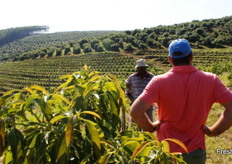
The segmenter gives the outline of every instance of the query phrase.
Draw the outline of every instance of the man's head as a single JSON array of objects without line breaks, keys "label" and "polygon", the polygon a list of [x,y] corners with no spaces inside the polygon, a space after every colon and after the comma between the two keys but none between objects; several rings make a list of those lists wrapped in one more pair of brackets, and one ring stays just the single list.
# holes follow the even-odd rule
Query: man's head
[{"label": "man's head", "polygon": [[179,39],[172,41],[169,46],[168,51],[169,49],[169,54],[168,56],[169,60],[174,66],[181,65],[187,65],[191,64],[192,60],[192,50],[189,42],[185,39]]},{"label": "man's head", "polygon": [[136,61],[136,66],[135,67],[137,70],[137,72],[142,74],[147,72],[147,67],[149,66],[145,63],[145,59],[140,59]]}]

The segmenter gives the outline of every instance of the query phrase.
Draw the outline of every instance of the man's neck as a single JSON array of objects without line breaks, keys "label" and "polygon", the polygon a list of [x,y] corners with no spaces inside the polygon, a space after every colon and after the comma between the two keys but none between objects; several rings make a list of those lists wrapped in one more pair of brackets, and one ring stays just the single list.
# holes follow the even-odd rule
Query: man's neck
[{"label": "man's neck", "polygon": [[182,64],[176,65],[172,64],[172,66],[188,66],[193,64],[189,63],[187,64]]},{"label": "man's neck", "polygon": [[136,76],[141,77],[145,77],[149,74],[148,73],[147,71],[142,73],[138,72],[137,72]]}]

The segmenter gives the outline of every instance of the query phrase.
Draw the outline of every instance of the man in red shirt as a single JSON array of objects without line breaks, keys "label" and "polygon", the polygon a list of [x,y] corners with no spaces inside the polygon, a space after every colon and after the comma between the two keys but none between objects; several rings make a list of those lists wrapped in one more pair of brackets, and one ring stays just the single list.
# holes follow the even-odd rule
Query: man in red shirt
[{"label": "man in red shirt", "polygon": [[[171,42],[169,46],[169,53],[168,60],[172,65],[172,69],[166,73],[155,77],[152,79],[143,92],[136,100],[133,104],[131,108],[130,114],[135,122],[144,130],[152,132],[157,131],[157,137],[159,141],[168,138],[173,138],[178,139],[184,143],[190,153],[188,154],[180,147],[174,143],[170,143],[171,152],[182,152],[184,159],[188,164],[192,163],[197,164],[205,163],[206,159],[205,150],[205,134],[212,136],[216,136],[227,130],[232,124],[232,94],[214,74],[200,71],[193,66],[192,65],[192,50],[188,41],[184,39],[178,39]],[[209,127],[205,125],[209,112],[212,106],[216,102],[220,103],[225,109],[222,113],[221,117],[218,120],[213,126]],[[147,108],[154,103],[157,103],[158,107],[158,120],[155,122],[151,122],[145,113]]]}]

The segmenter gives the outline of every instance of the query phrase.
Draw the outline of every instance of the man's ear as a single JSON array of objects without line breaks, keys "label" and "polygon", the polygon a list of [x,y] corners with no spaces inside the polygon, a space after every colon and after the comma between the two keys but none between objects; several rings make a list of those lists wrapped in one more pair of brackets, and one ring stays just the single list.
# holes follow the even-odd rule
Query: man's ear
[{"label": "man's ear", "polygon": [[193,60],[193,56],[191,56],[190,58],[190,62],[191,64]]},{"label": "man's ear", "polygon": [[168,57],[168,62],[169,60],[170,64],[174,64],[172,62],[172,58],[169,56]]}]

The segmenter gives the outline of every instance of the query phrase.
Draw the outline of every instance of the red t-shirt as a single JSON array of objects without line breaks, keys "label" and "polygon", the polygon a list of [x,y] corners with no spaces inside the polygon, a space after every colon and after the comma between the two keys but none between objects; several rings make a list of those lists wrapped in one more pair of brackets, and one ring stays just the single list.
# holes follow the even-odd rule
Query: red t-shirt
[{"label": "red t-shirt", "polygon": [[[221,82],[215,74],[200,71],[191,65],[186,66],[177,66],[173,67],[170,71],[162,75],[155,76],[150,82],[147,86],[144,91],[139,98],[146,102],[150,104],[157,103],[158,107],[158,121],[165,121],[161,126],[157,132],[158,140],[162,140],[168,138],[174,138],[178,139],[184,143],[187,147],[189,152],[193,151],[199,148],[205,149],[205,136],[203,132],[200,128],[206,122],[208,115],[213,103],[217,102],[222,103],[226,103],[232,101],[232,94]],[[174,143],[170,142],[171,152],[179,152],[186,153],[181,147]]]}]

